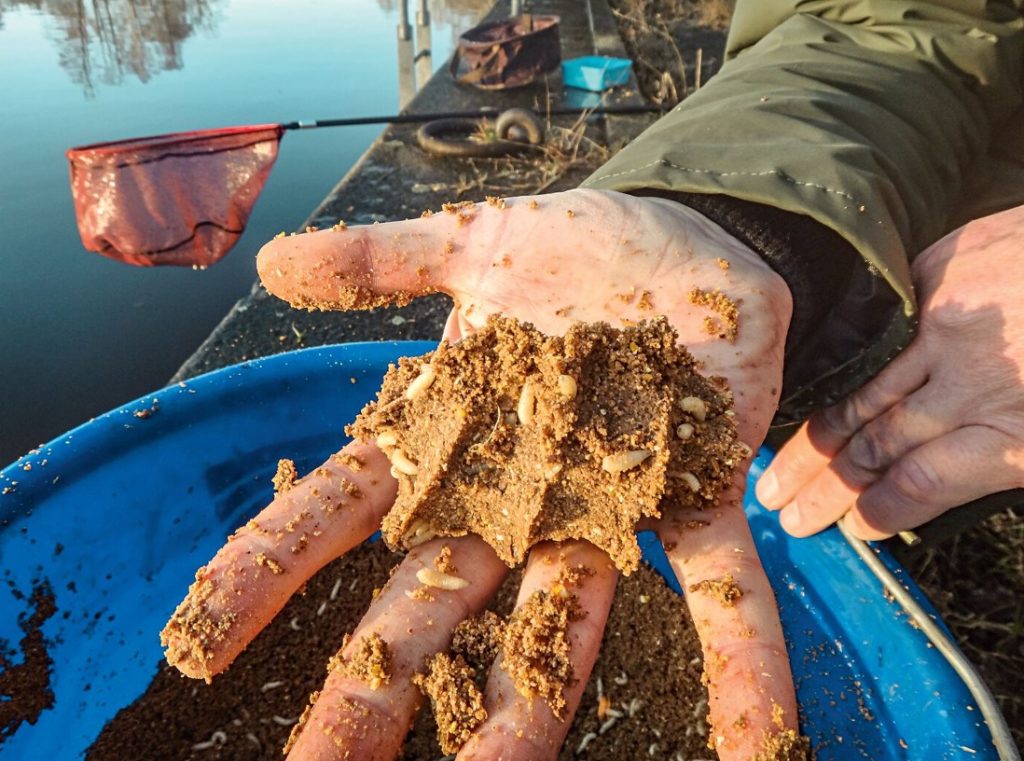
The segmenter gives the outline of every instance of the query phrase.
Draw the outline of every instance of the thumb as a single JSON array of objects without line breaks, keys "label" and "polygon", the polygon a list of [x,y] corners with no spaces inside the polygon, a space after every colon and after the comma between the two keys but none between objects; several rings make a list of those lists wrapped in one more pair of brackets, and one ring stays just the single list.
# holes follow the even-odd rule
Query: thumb
[{"label": "thumb", "polygon": [[473,204],[445,205],[446,212],[416,219],[349,228],[342,223],[322,231],[276,238],[265,245],[257,256],[257,271],[266,290],[295,307],[321,311],[367,309],[391,303],[402,305],[420,295],[447,290],[455,252],[465,247],[470,222],[480,209]]}]

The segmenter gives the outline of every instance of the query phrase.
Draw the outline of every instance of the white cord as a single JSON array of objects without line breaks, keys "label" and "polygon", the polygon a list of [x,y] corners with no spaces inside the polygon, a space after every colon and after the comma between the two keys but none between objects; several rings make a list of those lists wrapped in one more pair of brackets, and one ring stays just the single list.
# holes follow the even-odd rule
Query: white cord
[{"label": "white cord", "polygon": [[1004,718],[993,696],[972,664],[952,640],[930,617],[885,565],[868,544],[849,533],[843,522],[839,521],[837,525],[846,541],[913,620],[928,639],[954,669],[975,699],[992,736],[992,740],[1001,761],[1021,761],[1020,755]]}]

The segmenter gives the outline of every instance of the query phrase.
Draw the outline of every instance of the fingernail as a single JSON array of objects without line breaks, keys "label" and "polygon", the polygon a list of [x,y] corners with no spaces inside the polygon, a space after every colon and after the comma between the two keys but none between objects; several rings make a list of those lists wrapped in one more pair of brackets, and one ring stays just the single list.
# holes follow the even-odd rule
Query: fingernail
[{"label": "fingernail", "polygon": [[780,512],[779,517],[781,526],[789,533],[793,534],[800,529],[801,517],[798,506],[795,502],[789,504]]},{"label": "fingernail", "polygon": [[777,504],[780,489],[777,476],[770,470],[763,474],[756,485],[756,494],[760,502],[768,509],[777,509],[782,506]]}]

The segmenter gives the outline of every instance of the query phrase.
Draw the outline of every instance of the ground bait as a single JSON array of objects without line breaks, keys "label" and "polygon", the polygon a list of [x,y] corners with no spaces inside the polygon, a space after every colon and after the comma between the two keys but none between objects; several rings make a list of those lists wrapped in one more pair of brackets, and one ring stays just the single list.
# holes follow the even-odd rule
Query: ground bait
[{"label": "ground bait", "polygon": [[392,654],[387,642],[376,632],[360,638],[350,656],[344,657],[341,651],[348,647],[349,635],[345,636],[341,649],[328,663],[328,672],[340,667],[345,675],[361,681],[374,690],[389,682]]},{"label": "ground bait", "polygon": [[563,595],[555,591],[536,590],[524,604],[515,610],[502,630],[500,639],[501,667],[511,677],[517,691],[525,698],[541,697],[556,716],[562,717],[565,708],[564,689],[573,682],[573,672],[568,627],[569,622],[580,618],[585,614],[579,609],[577,597],[569,592]]},{"label": "ground bait", "polygon": [[488,714],[484,707],[483,695],[475,680],[478,672],[460,655],[452,657],[442,651],[429,660],[425,674],[414,677],[414,681],[429,699],[437,728],[437,741],[442,752],[446,754],[454,754],[467,742],[472,734],[487,718]]},{"label": "ground bait", "polygon": [[[50,675],[53,662],[50,656],[41,630],[43,625],[57,610],[53,594],[47,583],[37,583],[34,587],[29,602],[31,613],[19,616],[19,626],[24,634],[17,647],[20,652],[17,658],[20,662],[16,665],[8,658],[15,653],[6,641],[0,640],[0,745],[17,731],[23,722],[34,724],[42,712],[53,705],[54,695],[50,682]],[[24,593],[16,593],[23,598]]]},{"label": "ground bait", "polygon": [[573,325],[564,337],[550,337],[515,319],[492,317],[484,329],[453,345],[445,343],[423,357],[403,359],[386,374],[377,400],[366,407],[348,431],[353,436],[376,444],[389,456],[400,494],[381,525],[388,546],[410,548],[437,535],[456,536],[472,533],[483,537],[510,566],[522,561],[530,547],[541,540],[585,539],[607,551],[619,569],[627,573],[636,568],[640,555],[633,530],[641,516],[659,516],[663,504],[701,508],[714,503],[747,450],[737,443],[729,393],[697,372],[694,358],[677,344],[678,336],[664,317],[621,330],[602,323]]},{"label": "ground bait", "polygon": [[[122,761],[128,757],[162,761],[237,759],[241,761],[280,761],[282,747],[307,706],[309,695],[323,686],[324,664],[335,654],[346,632],[353,630],[369,604],[374,589],[383,586],[398,558],[378,542],[358,549],[323,569],[226,671],[209,685],[182,677],[174,668],[161,663],[152,683],[140,699],[117,714],[86,754],[89,761]],[[641,565],[639,571],[620,581],[598,660],[560,758],[599,761],[632,761],[639,759],[712,758],[713,754],[705,748],[707,695],[700,683],[702,665],[699,644],[682,599],[671,592],[654,572]],[[421,711],[403,753],[403,761],[425,761],[443,757],[430,710]],[[511,612],[520,576],[513,573],[492,607],[504,616]],[[477,649],[479,659],[492,659],[495,645],[480,642],[486,619],[472,638],[466,626],[464,650]],[[586,740],[585,752],[577,756],[574,751]]]},{"label": "ground bait", "polygon": [[287,459],[280,459],[278,463],[276,472],[272,480],[275,493],[280,494],[285,492],[292,488],[298,480],[299,476],[294,461]]}]

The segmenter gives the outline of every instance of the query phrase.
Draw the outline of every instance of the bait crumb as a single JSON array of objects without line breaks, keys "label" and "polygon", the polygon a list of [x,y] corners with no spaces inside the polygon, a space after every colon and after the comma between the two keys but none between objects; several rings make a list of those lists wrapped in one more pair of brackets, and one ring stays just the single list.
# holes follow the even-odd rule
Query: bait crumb
[{"label": "bait crumb", "polygon": [[[313,691],[309,697],[309,701],[303,710],[298,720],[292,728],[282,749],[281,754],[286,755],[291,751],[298,739],[308,720],[309,716],[313,709],[319,697],[319,691]],[[259,747],[258,737],[256,743]],[[256,737],[250,733],[249,736]]]},{"label": "bait crumb", "polygon": [[354,653],[347,657],[343,656],[342,651],[349,645],[350,637],[346,635],[342,648],[328,663],[328,672],[340,667],[345,675],[367,684],[374,691],[390,681],[392,655],[389,644],[376,632],[359,639]]},{"label": "bait crumb", "polygon": [[651,292],[647,290],[643,290],[637,305],[640,310],[653,310],[654,306],[651,298],[652,296]]},{"label": "bait crumb", "polygon": [[738,336],[739,322],[739,312],[737,304],[719,290],[707,291],[693,287],[688,296],[690,303],[710,309],[718,314],[724,323],[724,328],[720,336],[733,344]]},{"label": "bait crumb", "polygon": [[707,579],[689,586],[687,591],[694,592],[703,592],[710,595],[725,607],[732,607],[743,595],[742,591],[736,583],[731,574],[727,574],[723,579]]},{"label": "bait crumb", "polygon": [[717,258],[716,260],[719,267],[723,270],[729,270],[731,264],[726,259],[722,258]]},{"label": "bait crumb", "polygon": [[273,574],[278,575],[283,574],[285,571],[284,567],[275,559],[269,556],[265,553],[258,553],[255,557],[255,561],[258,566],[268,568]]},{"label": "bait crumb", "polygon": [[476,672],[459,654],[453,658],[442,652],[437,654],[427,663],[427,673],[414,675],[413,681],[430,700],[437,727],[437,739],[441,750],[445,755],[457,753],[475,731],[486,719],[488,715],[484,707],[483,695],[475,683]]},{"label": "bait crumb", "polygon": [[573,669],[570,657],[571,646],[566,633],[570,620],[578,620],[585,615],[580,609],[576,595],[538,590],[520,607],[514,611],[502,633],[500,650],[502,656],[501,667],[512,679],[518,693],[527,698],[540,697],[547,703],[556,717],[562,719],[565,707],[564,688],[573,683]]},{"label": "bait crumb", "polygon": [[340,232],[347,231],[348,227],[347,223],[340,219],[336,224],[333,225],[331,229],[336,232]]},{"label": "bait crumb", "polygon": [[338,452],[331,456],[332,461],[349,469],[354,472],[360,472],[365,464],[360,458],[353,454],[345,452]]},{"label": "bait crumb", "polygon": [[531,199],[528,204],[529,209],[535,209],[539,208],[539,204],[537,200],[535,199]]},{"label": "bait crumb", "polygon": [[[405,307],[415,298],[426,294],[428,290],[414,291],[403,290],[387,294],[380,294],[367,287],[355,284],[339,284],[334,299],[315,299],[303,293],[294,293],[286,300],[293,308],[306,310],[310,312],[319,311],[345,311],[366,310],[386,306]],[[341,280],[348,276],[342,273],[336,273],[335,277]],[[325,272],[325,277],[331,276]]]},{"label": "bait crumb", "polygon": [[504,198],[492,196],[486,196],[485,200],[488,205],[500,209],[506,209],[506,202]]},{"label": "bait crumb", "polygon": [[442,204],[442,211],[449,214],[458,215],[464,210],[472,209],[476,205],[471,201],[462,201],[458,202],[447,202]]},{"label": "bait crumb", "polygon": [[280,459],[278,463],[276,472],[272,480],[275,494],[283,494],[293,487],[297,483],[299,476],[294,462],[290,459]]},{"label": "bait crumb", "polygon": [[[677,344],[678,336],[663,316],[631,328],[617,329],[602,323],[573,325],[564,336],[550,337],[515,319],[491,317],[485,328],[456,344],[443,343],[429,355],[401,360],[387,372],[376,401],[366,406],[346,433],[364,441],[380,441],[399,481],[398,495],[381,528],[388,547],[409,549],[426,536],[480,535],[510,567],[522,562],[532,545],[544,540],[586,539],[606,551],[624,574],[636,569],[640,557],[634,526],[642,516],[660,517],[663,506],[701,509],[714,503],[740,459],[729,392],[698,374],[693,356]],[[428,387],[407,393],[429,364],[432,380]],[[683,423],[694,430],[684,442],[675,433]]]},{"label": "bait crumb", "polygon": [[786,728],[783,720],[784,710],[777,704],[772,705],[772,722],[779,731],[775,732],[764,731],[761,748],[754,757],[753,761],[807,761],[811,756],[811,751],[809,738],[801,736],[794,730]]},{"label": "bait crumb", "polygon": [[450,546],[444,545],[434,559],[433,564],[435,569],[440,573],[454,576],[458,574],[458,569],[452,559],[452,552]]},{"label": "bait crumb", "polygon": [[582,564],[564,568],[560,573],[558,582],[567,587],[574,586],[580,586],[585,578],[593,576],[596,572],[591,568]]},{"label": "bait crumb", "polygon": [[424,585],[407,592],[407,597],[416,601],[432,602],[436,599],[434,594],[428,586]]},{"label": "bait crumb", "polygon": [[347,495],[355,499],[359,499],[362,497],[362,493],[358,485],[344,478],[341,478],[339,484],[341,490]]}]

